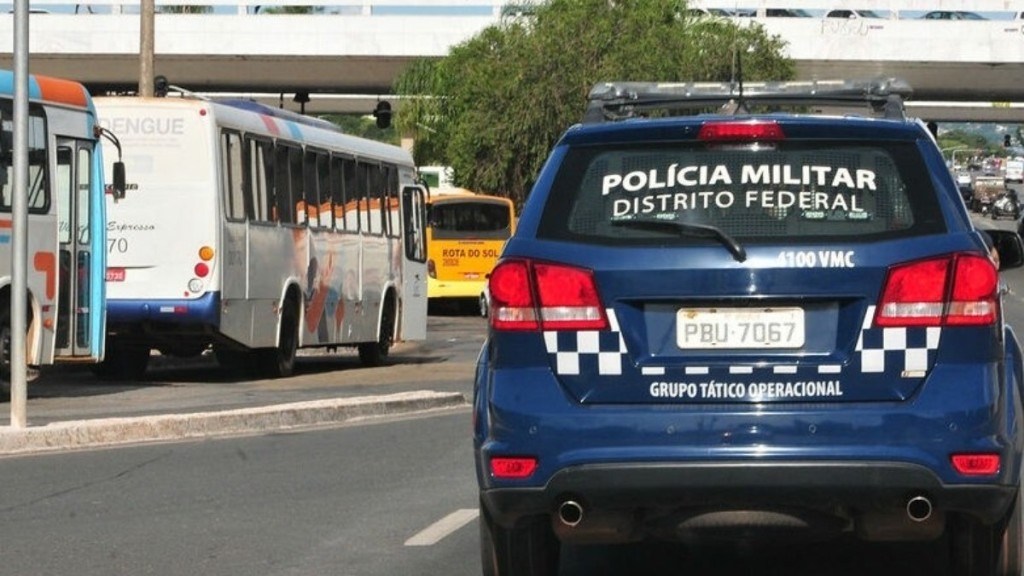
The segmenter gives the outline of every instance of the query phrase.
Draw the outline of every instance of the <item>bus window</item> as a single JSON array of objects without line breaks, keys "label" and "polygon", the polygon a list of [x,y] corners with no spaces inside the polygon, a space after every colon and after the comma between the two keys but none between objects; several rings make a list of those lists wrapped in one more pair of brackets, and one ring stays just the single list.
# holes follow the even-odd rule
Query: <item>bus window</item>
[{"label": "bus window", "polygon": [[355,192],[358,199],[357,203],[358,207],[359,230],[364,233],[374,234],[378,231],[371,226],[370,209],[370,200],[371,196],[370,187],[370,181],[371,165],[365,162],[357,162],[357,188]]},{"label": "bus window", "polygon": [[350,169],[351,161],[337,156],[332,156],[331,161],[331,198],[333,206],[334,218],[334,225],[336,230],[345,230],[347,226],[346,217],[346,203],[345,190],[347,174]]},{"label": "bus window", "polygon": [[345,229],[354,232],[360,232],[359,202],[364,189],[359,177],[360,174],[359,165],[355,160],[346,160],[345,177],[345,194],[346,202],[345,207],[346,211],[345,216],[346,225]]},{"label": "bus window", "polygon": [[[47,160],[46,123],[39,110],[31,110],[28,122],[29,126],[28,135],[28,199],[27,206],[30,213],[48,213],[50,202],[47,181]],[[11,212],[12,206],[13,166],[10,162],[14,148],[5,148],[5,167],[8,176],[1,180],[2,188],[0,192],[0,211]],[[3,137],[6,142],[12,142],[13,138],[10,132],[12,125],[5,120],[13,115],[12,111],[4,110],[2,115],[5,119],[3,129],[5,133]]]},{"label": "bus window", "polygon": [[385,192],[385,203],[384,207],[386,220],[386,234],[391,237],[397,238],[401,236],[401,215],[399,211],[399,184],[397,170],[394,166],[382,166],[384,180]]},{"label": "bus window", "polygon": [[295,222],[294,205],[292,199],[292,194],[290,168],[290,155],[295,148],[280,144],[276,144],[274,150],[274,177],[272,211],[272,220],[276,222],[290,224]]},{"label": "bus window", "polygon": [[272,142],[247,138],[249,156],[248,175],[250,201],[253,207],[253,220],[260,222],[272,222],[270,207],[272,199],[273,163],[269,161],[273,156],[273,147]]},{"label": "bus window", "polygon": [[318,193],[319,193],[319,203],[317,209],[318,218],[316,224],[319,228],[333,228],[333,218],[331,184],[330,158],[327,153],[318,153],[316,156],[316,163],[315,167]]},{"label": "bus window", "polygon": [[225,211],[228,218],[237,221],[242,221],[251,216],[251,211],[247,210],[243,176],[243,155],[241,137],[238,133],[225,131],[222,135],[223,153],[224,157],[222,163],[224,169],[222,173],[222,187],[225,199]]},{"label": "bus window", "polygon": [[304,198],[298,202],[297,209],[302,210],[296,214],[300,222],[304,221],[310,227],[319,227],[319,195],[318,190],[319,180],[316,169],[317,163],[317,153],[307,149],[303,157],[302,170],[302,187]]},{"label": "bus window", "polygon": [[294,212],[287,216],[283,215],[282,222],[294,224],[304,224],[306,221],[306,212],[305,208],[306,204],[304,182],[304,170],[303,151],[297,147],[287,147],[288,161],[288,183],[287,187],[290,189],[292,202],[295,208]]}]

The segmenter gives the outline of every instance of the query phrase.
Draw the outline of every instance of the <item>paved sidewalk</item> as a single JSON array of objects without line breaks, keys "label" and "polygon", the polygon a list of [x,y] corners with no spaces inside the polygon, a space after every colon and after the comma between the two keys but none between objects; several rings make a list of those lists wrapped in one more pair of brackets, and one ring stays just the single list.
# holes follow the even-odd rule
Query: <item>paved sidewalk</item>
[{"label": "paved sidewalk", "polygon": [[441,356],[418,344],[398,344],[387,366],[363,368],[354,354],[302,352],[295,377],[269,380],[242,379],[218,366],[212,357],[183,361],[154,358],[145,382],[105,382],[94,377],[87,367],[49,367],[38,380],[28,384],[27,427],[12,428],[10,404],[0,402],[0,456],[99,447],[154,441],[166,441],[336,425],[360,419],[466,408],[474,364]]}]

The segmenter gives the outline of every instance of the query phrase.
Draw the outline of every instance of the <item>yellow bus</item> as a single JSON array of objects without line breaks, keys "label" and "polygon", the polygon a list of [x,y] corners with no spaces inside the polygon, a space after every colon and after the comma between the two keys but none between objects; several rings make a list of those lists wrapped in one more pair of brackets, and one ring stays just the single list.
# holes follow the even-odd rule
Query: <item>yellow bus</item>
[{"label": "yellow bus", "polygon": [[427,246],[428,298],[432,304],[449,303],[455,305],[471,302],[478,302],[480,314],[486,316],[489,302],[486,289],[487,279],[502,250],[505,242],[513,233],[515,225],[514,207],[511,199],[475,193],[459,188],[439,190],[432,190],[427,200]]}]

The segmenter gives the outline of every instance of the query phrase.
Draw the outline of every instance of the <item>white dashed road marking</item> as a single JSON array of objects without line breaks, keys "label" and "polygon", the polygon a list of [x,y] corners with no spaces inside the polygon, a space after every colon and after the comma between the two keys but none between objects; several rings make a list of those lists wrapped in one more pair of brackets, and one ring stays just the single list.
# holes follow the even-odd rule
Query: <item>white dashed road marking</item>
[{"label": "white dashed road marking", "polygon": [[435,544],[442,539],[478,517],[479,511],[476,509],[459,509],[434,523],[409,539],[403,544],[406,546],[429,546]]}]

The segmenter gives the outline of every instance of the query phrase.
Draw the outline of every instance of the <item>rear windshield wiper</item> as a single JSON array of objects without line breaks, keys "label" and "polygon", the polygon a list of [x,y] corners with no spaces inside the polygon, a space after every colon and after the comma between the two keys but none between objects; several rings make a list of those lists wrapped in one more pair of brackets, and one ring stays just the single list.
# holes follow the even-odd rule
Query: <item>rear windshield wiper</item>
[{"label": "rear windshield wiper", "polygon": [[716,239],[727,248],[738,262],[744,262],[747,256],[744,248],[731,236],[719,228],[711,225],[696,224],[677,221],[657,220],[629,219],[631,220],[611,220],[611,225],[638,229],[660,231],[669,231],[677,233],[683,236],[691,236]]}]

